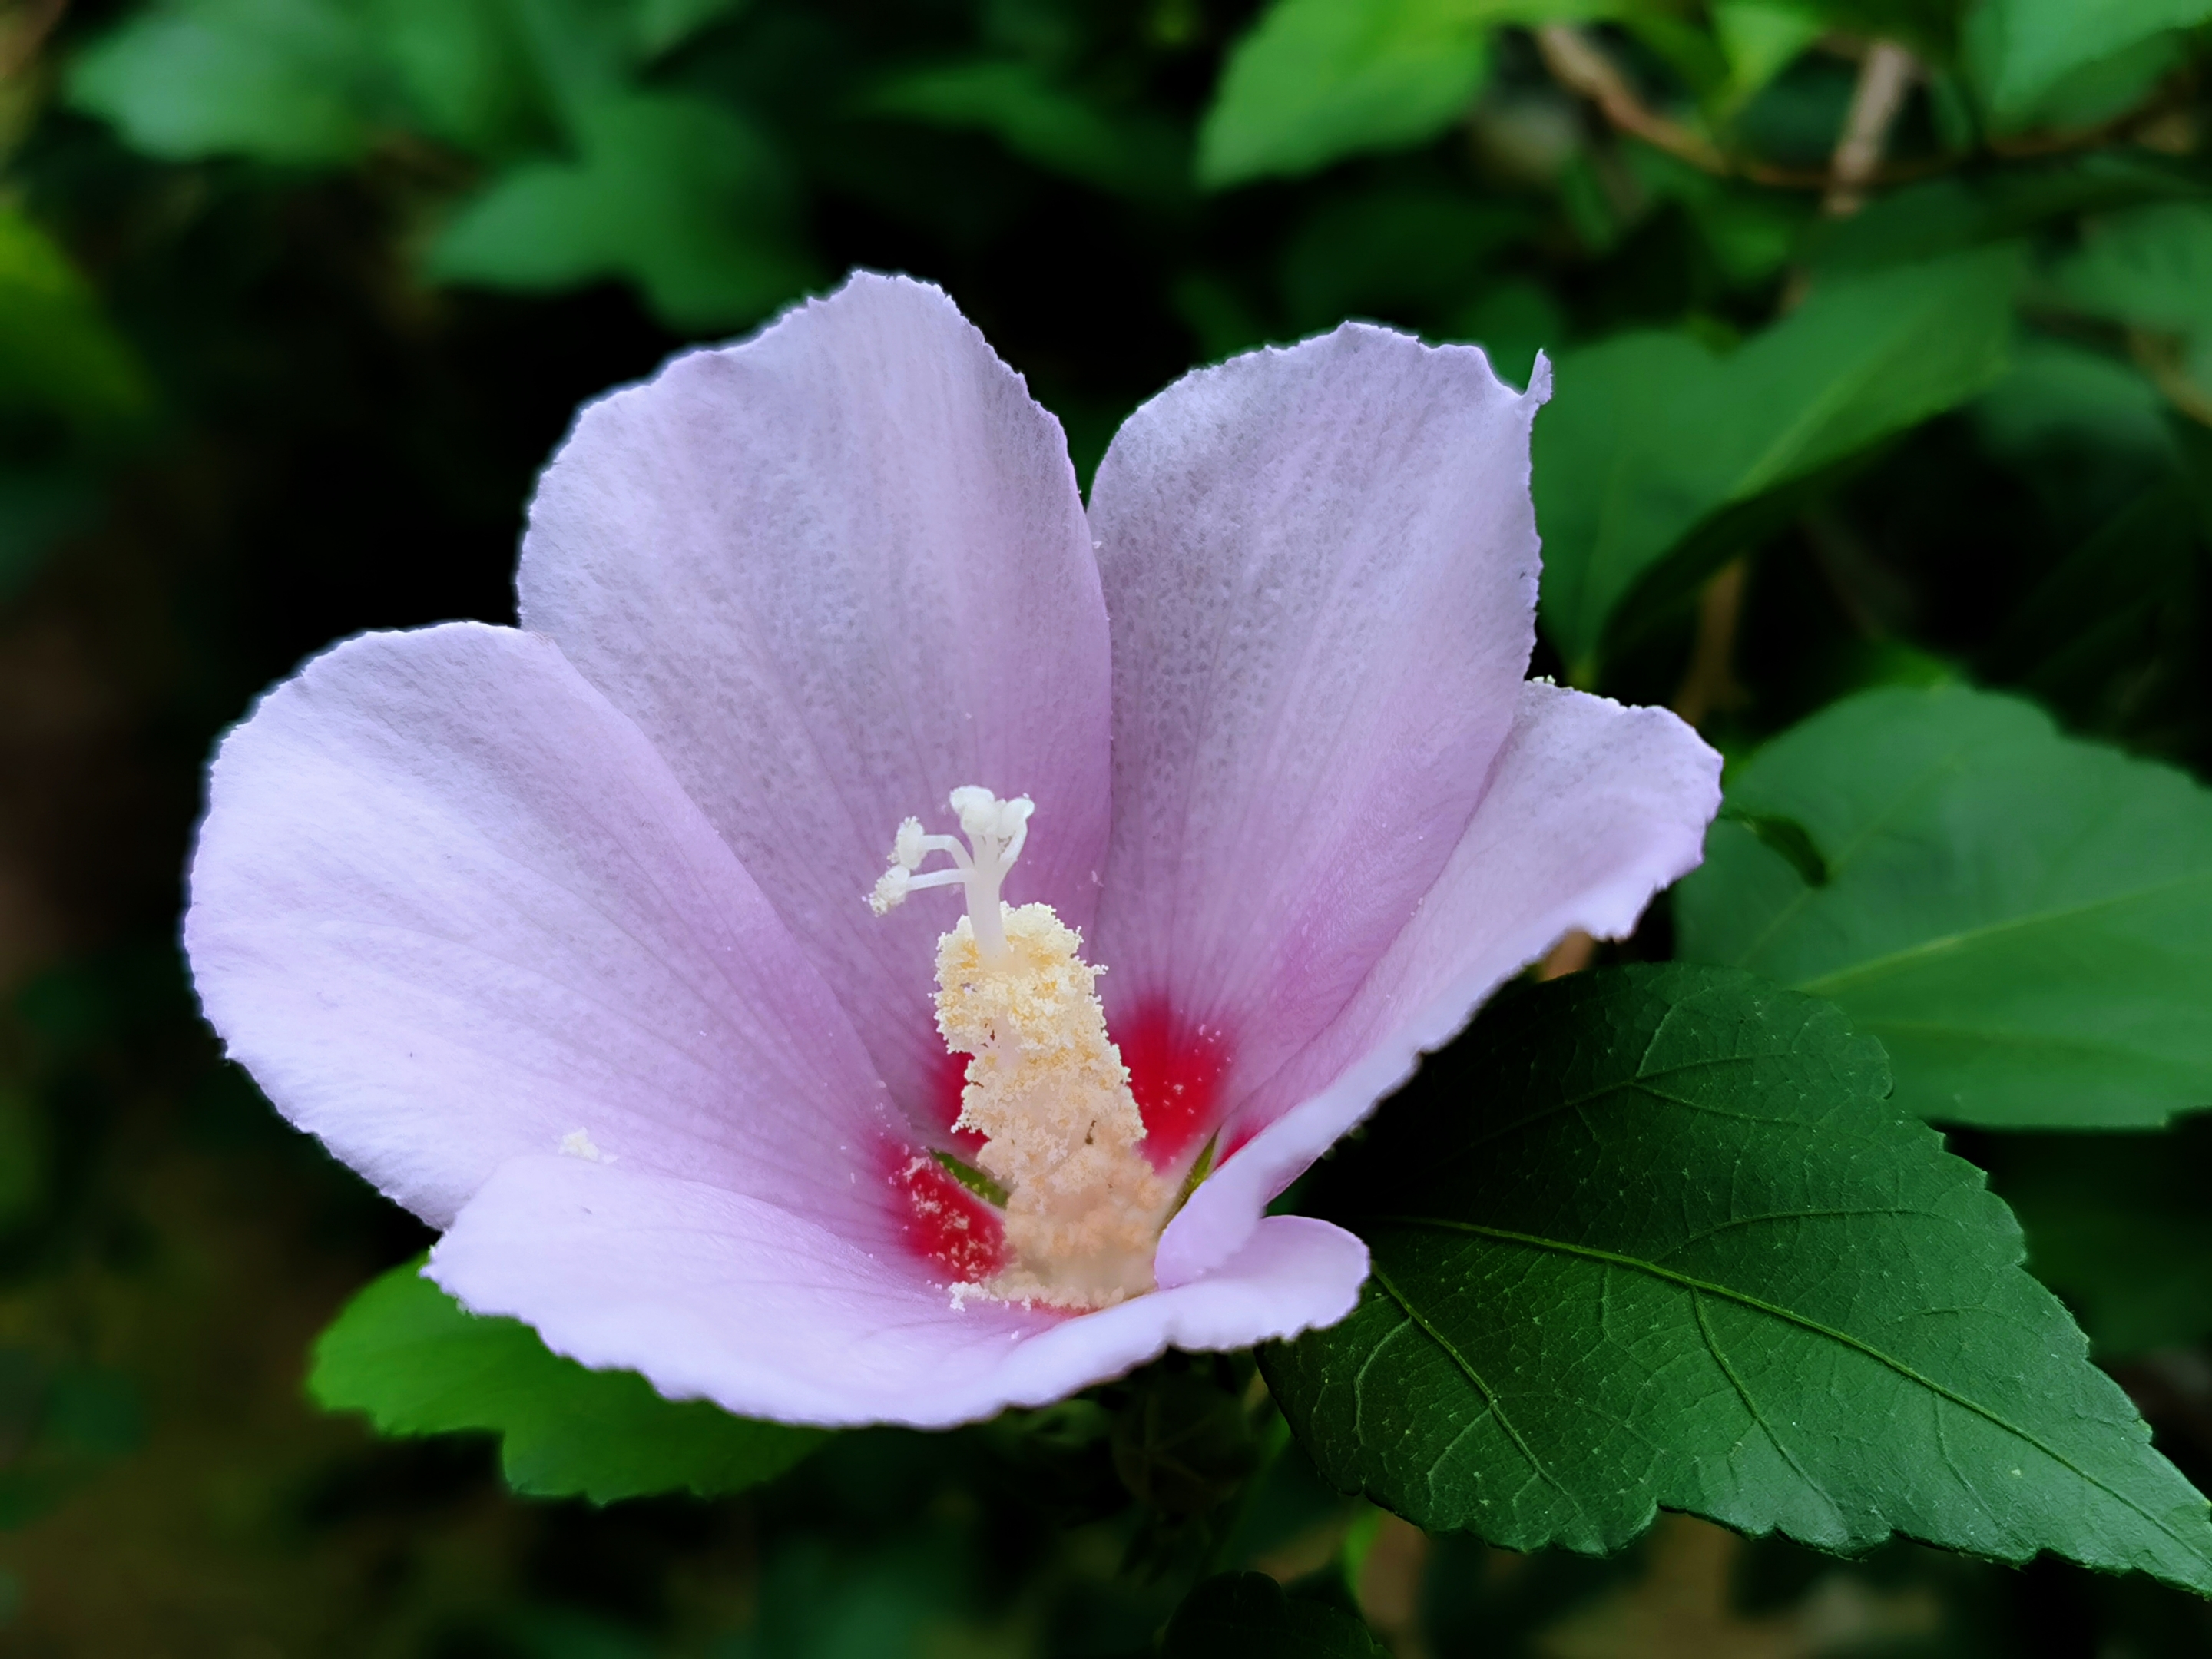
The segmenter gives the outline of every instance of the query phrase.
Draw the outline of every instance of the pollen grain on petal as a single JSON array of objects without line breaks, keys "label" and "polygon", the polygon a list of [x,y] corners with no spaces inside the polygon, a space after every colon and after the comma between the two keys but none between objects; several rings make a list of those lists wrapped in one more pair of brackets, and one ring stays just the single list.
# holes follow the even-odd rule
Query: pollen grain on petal
[{"label": "pollen grain on petal", "polygon": [[1140,1000],[1118,1018],[1113,1030],[1130,1075],[1130,1086],[1146,1128],[1146,1153],[1162,1171],[1182,1165],[1202,1142],[1219,1127],[1222,1097],[1233,1054],[1226,1034],[1218,1027],[1185,1020],[1163,997]]},{"label": "pollen grain on petal", "polygon": [[610,1164],[615,1161],[599,1148],[585,1128],[580,1127],[563,1136],[557,1149],[562,1154],[587,1161]]},{"label": "pollen grain on petal", "polygon": [[900,1219],[904,1243],[911,1251],[944,1273],[954,1284],[981,1286],[1003,1271],[1009,1258],[1004,1224],[997,1211],[971,1192],[931,1156],[908,1148],[893,1148],[890,1183],[904,1201]]}]

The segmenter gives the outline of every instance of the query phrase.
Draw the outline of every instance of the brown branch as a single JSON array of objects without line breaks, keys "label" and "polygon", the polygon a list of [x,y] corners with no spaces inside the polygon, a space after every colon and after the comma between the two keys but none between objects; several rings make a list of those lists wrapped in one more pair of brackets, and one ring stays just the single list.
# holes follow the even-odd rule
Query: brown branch
[{"label": "brown branch", "polygon": [[1674,712],[1692,726],[1701,726],[1712,713],[1739,706],[1745,695],[1732,670],[1733,657],[1742,608],[1746,576],[1745,560],[1740,556],[1729,562],[1707,582],[1700,596],[1690,660],[1673,703]]},{"label": "brown branch", "polygon": [[[1592,102],[1612,127],[1717,177],[1736,178],[1770,187],[1831,193],[1838,183],[1833,170],[1783,167],[1723,150],[1703,136],[1650,107],[1585,30],[1555,23],[1537,28],[1534,39],[1547,69],[1559,85]],[[2153,125],[2186,105],[2187,93],[2169,88],[2133,110],[2097,125],[2059,133],[1984,140],[1986,151],[2002,159],[2031,159],[2092,149]],[[1963,153],[1879,165],[1856,181],[1859,194],[1929,178],[1954,169],[1969,158]],[[1873,58],[1886,43],[1876,43],[1864,56]]]},{"label": "brown branch", "polygon": [[4,30],[0,30],[0,82],[9,81],[26,69],[36,58],[44,43],[64,15],[70,0],[29,0],[28,3],[13,9]]},{"label": "brown branch", "polygon": [[2212,426],[2212,398],[2188,374],[2179,338],[2170,334],[2132,327],[2125,334],[2129,354],[2178,410],[2201,423]]},{"label": "brown branch", "polygon": [[1879,171],[1892,129],[1920,68],[1910,52],[1894,42],[1875,41],[1862,61],[1844,128],[1831,159],[1829,186],[1822,204],[1824,212],[1837,217],[1850,216],[1864,204],[1868,190]]},{"label": "brown branch", "polygon": [[1550,24],[1535,30],[1535,40],[1546,66],[1560,85],[1595,103],[1613,127],[1705,170],[1723,174],[1731,170],[1728,158],[1702,137],[1647,107],[1618,68],[1588,34],[1572,25]]},{"label": "brown branch", "polygon": [[1573,929],[1565,934],[1536,967],[1535,976],[1539,981],[1547,981],[1586,969],[1595,958],[1596,942],[1591,934],[1579,929]]}]

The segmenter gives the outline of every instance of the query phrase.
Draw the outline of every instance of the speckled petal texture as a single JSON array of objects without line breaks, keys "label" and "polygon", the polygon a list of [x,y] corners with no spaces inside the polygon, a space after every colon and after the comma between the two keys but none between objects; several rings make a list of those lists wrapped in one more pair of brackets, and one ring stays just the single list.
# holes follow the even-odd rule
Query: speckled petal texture
[{"label": "speckled petal texture", "polygon": [[560,1158],[533,1158],[504,1165],[434,1251],[428,1273],[473,1309],[526,1318],[555,1350],[593,1365],[637,1368],[671,1398],[705,1397],[742,1414],[833,1425],[892,1420],[929,1428],[990,1416],[1006,1407],[1043,1405],[1154,1358],[1167,1348],[1231,1349],[1337,1320],[1351,1310],[1368,1268],[1365,1246],[1343,1230],[1310,1218],[1271,1218],[1216,1272],[1187,1286],[1076,1318],[975,1298],[960,1307],[909,1258],[863,1249],[823,1218],[707,1185]]},{"label": "speckled petal texture", "polygon": [[507,1158],[554,1150],[574,1130],[626,1166],[720,1182],[738,1190],[807,1191],[832,1218],[883,1234],[882,1195],[848,1181],[839,1151],[890,1118],[888,1102],[842,1011],[776,916],[641,734],[542,639],[475,623],[366,636],[340,645],[270,693],[221,748],[193,867],[185,939],[206,1015],[280,1109],[423,1218],[442,1226]]},{"label": "speckled petal texture", "polygon": [[1402,929],[1465,828],[1509,729],[1531,647],[1539,554],[1528,485],[1529,424],[1544,395],[1513,392],[1472,347],[1430,348],[1388,330],[1352,325],[1286,350],[1263,350],[1188,376],[1138,410],[1116,436],[1098,472],[1091,514],[1113,629],[1115,814],[1097,939],[1110,1009],[1162,995],[1184,1020],[1226,1031],[1233,1055],[1229,1098],[1267,1077],[1339,1011]]},{"label": "speckled petal texture", "polygon": [[1651,896],[1699,863],[1705,828],[1719,805],[1720,757],[1674,715],[1531,682],[1521,687],[1516,722],[1475,814],[1418,911],[1341,1014],[1246,1101],[1243,1109],[1264,1127],[1198,1190],[1164,1233],[1155,1270],[1164,1285],[1201,1275],[1242,1248],[1267,1202],[1411,1074],[1420,1054],[1448,1042],[1497,987],[1574,927],[1606,939],[1630,933]]},{"label": "speckled petal texture", "polygon": [[931,1014],[933,944],[951,918],[920,903],[879,920],[861,904],[907,815],[948,831],[947,793],[969,783],[1037,801],[1036,835],[1006,890],[1012,902],[1042,898],[1081,927],[1094,906],[1109,814],[1107,624],[1080,503],[1060,428],[939,290],[902,279],[862,275],[736,346],[681,356],[648,382],[590,404],[544,477],[532,505],[519,580],[523,626],[553,637],[581,672],[638,722],[830,981],[896,1096],[911,1107],[925,1099],[943,1061]]},{"label": "speckled petal texture", "polygon": [[[1086,520],[1058,425],[937,289],[864,275],[734,346],[693,353],[583,410],[533,501],[520,580],[525,632],[467,623],[346,641],[270,692],[221,748],[193,868],[185,941],[207,1016],[284,1114],[444,1232],[427,1272],[472,1310],[527,1320],[555,1350],[741,1413],[806,1423],[947,1425],[1059,1399],[1177,1346],[1233,1349],[1336,1321],[1354,1306],[1369,1261],[1351,1233],[1263,1207],[1518,969],[1571,927],[1625,933],[1654,891],[1695,864],[1717,796],[1717,758],[1673,716],[1525,682],[1538,574],[1528,439],[1549,374],[1516,394],[1474,352],[1360,325],[1188,375],[1132,416],[1103,461]],[[904,817],[948,830],[947,792],[969,783],[1037,803],[1008,900],[1044,899],[1087,933],[1112,1018],[1152,1005],[1227,1036],[1221,1163],[1163,1234],[1156,1291],[1078,1316],[957,1292],[924,1235],[948,1213],[912,1196],[949,1071],[933,1016],[934,942],[959,909],[937,890],[879,920],[863,903]]]}]

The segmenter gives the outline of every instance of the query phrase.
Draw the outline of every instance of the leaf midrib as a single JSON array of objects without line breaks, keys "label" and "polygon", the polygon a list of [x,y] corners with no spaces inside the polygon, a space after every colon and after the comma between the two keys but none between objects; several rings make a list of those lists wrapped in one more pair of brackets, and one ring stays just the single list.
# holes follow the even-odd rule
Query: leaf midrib
[{"label": "leaf midrib", "polygon": [[[1631,1255],[1531,1234],[1437,1217],[1378,1215],[1365,1218],[1370,1224],[1393,1225],[1465,1234],[1600,1262],[1645,1274],[1693,1294],[1702,1292],[1765,1315],[1858,1352],[2027,1443],[2063,1468],[2143,1518],[2194,1559],[2203,1558],[2170,1523],[2022,1427],[1859,1338],[1734,1288],[1693,1277]],[[1389,1291],[1418,1326],[1466,1370],[1466,1364],[1449,1345],[1443,1343],[1398,1291]]]},{"label": "leaf midrib", "polygon": [[1796,988],[1814,994],[1832,996],[1837,988],[1910,967],[1916,962],[1949,951],[1980,945],[2004,935],[2075,921],[2104,910],[2149,900],[2197,884],[2212,888],[2212,870],[2197,870],[2159,884],[2054,909],[2043,910],[1957,931],[1855,963],[1812,979],[1796,981]]}]

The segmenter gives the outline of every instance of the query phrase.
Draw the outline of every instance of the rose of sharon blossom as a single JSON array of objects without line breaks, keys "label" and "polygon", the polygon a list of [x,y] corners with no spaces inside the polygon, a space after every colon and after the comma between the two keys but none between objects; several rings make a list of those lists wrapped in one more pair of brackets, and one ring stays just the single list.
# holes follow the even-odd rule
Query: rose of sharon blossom
[{"label": "rose of sharon blossom", "polygon": [[1264,1207],[1516,970],[1571,928],[1620,935],[1655,890],[1694,866],[1717,799],[1717,758],[1674,718],[1526,680],[1538,567],[1527,437],[1548,376],[1515,393],[1478,352],[1361,325],[1189,374],[1134,413],[1113,441],[1085,511],[1059,426],[936,289],[861,275],[736,347],[693,352],[584,410],[532,502],[519,576],[520,630],[463,623],[347,641],[271,691],[221,748],[195,861],[185,939],[206,1014],[282,1111],[443,1234],[426,1271],[471,1310],[526,1320],[555,1351],[748,1414],[809,1423],[944,1425],[1058,1398],[1176,1346],[1234,1348],[1337,1320],[1352,1307],[1368,1261],[1349,1232]]}]

